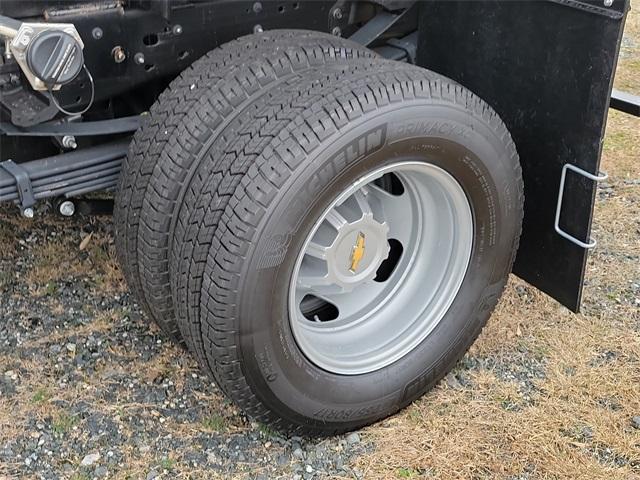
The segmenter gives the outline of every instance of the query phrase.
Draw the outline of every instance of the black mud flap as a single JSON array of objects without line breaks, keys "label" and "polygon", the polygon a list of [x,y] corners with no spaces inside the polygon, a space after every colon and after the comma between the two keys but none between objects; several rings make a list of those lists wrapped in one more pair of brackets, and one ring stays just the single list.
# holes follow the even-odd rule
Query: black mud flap
[{"label": "black mud flap", "polygon": [[[420,3],[418,63],[452,78],[482,97],[500,114],[513,135],[522,163],[525,187],[525,215],[523,233],[514,272],[574,311],[579,311],[588,250],[573,243],[556,232],[554,225],[561,173],[565,164],[573,165],[593,174],[598,172],[613,79],[626,13],[629,7],[629,0],[615,0],[607,7],[608,1],[586,2],[571,0],[548,1],[429,1]],[[560,228],[585,243],[589,242],[596,188],[595,182],[571,170],[567,175],[560,221]]]}]

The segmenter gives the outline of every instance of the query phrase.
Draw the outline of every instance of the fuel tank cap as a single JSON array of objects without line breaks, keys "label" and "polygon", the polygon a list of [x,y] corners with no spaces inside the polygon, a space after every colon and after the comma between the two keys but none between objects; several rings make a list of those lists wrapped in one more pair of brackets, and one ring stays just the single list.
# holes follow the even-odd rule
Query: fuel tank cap
[{"label": "fuel tank cap", "polygon": [[73,81],[83,68],[84,60],[81,44],[72,36],[64,31],[51,29],[40,32],[28,46],[26,58],[29,67],[33,74],[49,87],[56,85],[63,85]]}]

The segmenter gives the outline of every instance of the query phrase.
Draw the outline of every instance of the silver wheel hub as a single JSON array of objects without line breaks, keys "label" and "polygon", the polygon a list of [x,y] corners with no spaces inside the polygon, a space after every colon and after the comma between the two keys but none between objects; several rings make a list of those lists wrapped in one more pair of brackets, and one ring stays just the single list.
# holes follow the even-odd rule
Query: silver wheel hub
[{"label": "silver wheel hub", "polygon": [[350,292],[357,286],[367,282],[373,281],[380,266],[387,257],[390,249],[388,242],[387,235],[389,228],[387,224],[376,221],[371,213],[363,213],[362,218],[352,223],[345,223],[338,227],[337,234],[331,245],[327,249],[326,255],[327,271],[327,282],[340,287],[343,292]]},{"label": "silver wheel hub", "polygon": [[400,162],[377,170],[359,179],[327,208],[312,228],[297,259],[289,291],[289,315],[292,331],[300,349],[317,366],[333,373],[349,375],[368,373],[385,367],[407,355],[437,327],[456,297],[468,267],[473,241],[473,219],[465,192],[453,177],[441,168],[421,162]]}]

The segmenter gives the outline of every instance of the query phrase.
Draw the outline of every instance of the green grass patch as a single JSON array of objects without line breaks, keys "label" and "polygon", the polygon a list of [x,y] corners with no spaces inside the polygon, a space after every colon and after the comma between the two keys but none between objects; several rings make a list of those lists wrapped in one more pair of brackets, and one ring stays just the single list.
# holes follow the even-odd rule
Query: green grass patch
[{"label": "green grass patch", "polygon": [[34,394],[32,397],[32,402],[35,403],[42,403],[48,400],[49,399],[49,395],[48,391],[44,388],[39,388]]},{"label": "green grass patch", "polygon": [[176,461],[170,458],[166,457],[162,458],[159,464],[160,467],[165,470],[170,471],[174,469],[176,465]]},{"label": "green grass patch", "polygon": [[57,283],[53,282],[48,282],[46,285],[45,290],[45,294],[48,296],[53,296],[57,294],[58,290],[58,288]]},{"label": "green grass patch", "polygon": [[397,471],[397,476],[400,478],[416,478],[419,476],[419,472],[416,470],[412,468],[399,468]]},{"label": "green grass patch", "polygon": [[222,415],[218,414],[213,414],[203,419],[202,424],[205,429],[218,432],[221,432],[226,430],[228,426],[226,419]]},{"label": "green grass patch", "polygon": [[417,423],[421,422],[423,420],[422,416],[420,412],[417,408],[413,408],[408,411],[408,416],[411,421]]},{"label": "green grass patch", "polygon": [[89,480],[92,478],[91,477],[88,473],[84,472],[77,472],[73,474],[72,474],[70,478],[70,480]]},{"label": "green grass patch", "polygon": [[62,435],[70,431],[73,426],[78,422],[76,417],[65,412],[60,412],[54,419],[52,423],[52,428],[53,432],[59,435]]},{"label": "green grass patch", "polygon": [[95,244],[91,244],[88,250],[89,256],[95,267],[104,270],[105,264],[107,264],[111,259],[108,252],[102,245],[94,243]]},{"label": "green grass patch", "polygon": [[258,429],[262,435],[266,438],[270,438],[275,437],[279,434],[277,432],[266,425],[262,424],[259,424]]}]

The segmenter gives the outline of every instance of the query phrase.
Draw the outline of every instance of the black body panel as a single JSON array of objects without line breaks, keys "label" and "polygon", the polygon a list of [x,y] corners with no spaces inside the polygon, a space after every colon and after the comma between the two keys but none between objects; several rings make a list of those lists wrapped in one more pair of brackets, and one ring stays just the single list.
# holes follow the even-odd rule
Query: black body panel
[{"label": "black body panel", "polygon": [[[602,142],[616,62],[628,0],[615,0],[611,8],[605,9],[602,2],[565,2],[535,1],[479,1],[430,1],[421,4],[418,63],[453,78],[483,98],[501,115],[511,132],[521,158],[525,187],[525,218],[519,252],[514,269],[516,274],[575,311],[579,310],[587,251],[557,234],[553,228],[561,171],[564,164],[571,163],[591,173],[598,172]],[[596,186],[593,182],[570,173],[567,178],[561,224],[564,230],[584,241],[589,238]]]}]

